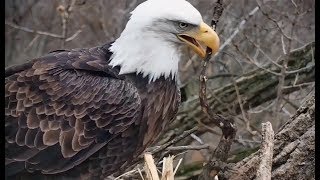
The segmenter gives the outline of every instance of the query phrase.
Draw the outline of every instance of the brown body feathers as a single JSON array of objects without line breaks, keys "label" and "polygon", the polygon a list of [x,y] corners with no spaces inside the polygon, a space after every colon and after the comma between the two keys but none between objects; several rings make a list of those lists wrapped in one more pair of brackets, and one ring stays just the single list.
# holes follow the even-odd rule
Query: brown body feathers
[{"label": "brown body feathers", "polygon": [[11,67],[6,69],[5,86],[5,163],[6,176],[8,179],[17,177],[19,174],[32,173],[42,174],[46,176],[69,173],[73,171],[78,175],[82,173],[89,173],[91,178],[101,179],[115,172],[122,166],[129,165],[132,159],[141,154],[145,148],[153,142],[167,123],[175,117],[180,100],[180,94],[175,81],[170,78],[160,78],[154,82],[148,83],[148,78],[137,74],[118,75],[119,67],[111,68],[108,64],[111,54],[108,50],[109,44],[104,46],[87,49],[73,50],[64,50],[56,51],[18,66]]}]

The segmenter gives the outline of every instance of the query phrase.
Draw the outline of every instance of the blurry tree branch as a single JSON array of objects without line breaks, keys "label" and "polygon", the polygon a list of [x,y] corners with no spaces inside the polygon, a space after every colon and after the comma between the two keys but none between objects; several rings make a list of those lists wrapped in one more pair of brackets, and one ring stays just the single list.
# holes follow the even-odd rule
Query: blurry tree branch
[{"label": "blurry tree branch", "polygon": [[21,30],[26,32],[35,33],[37,34],[49,36],[54,38],[58,38],[62,39],[63,37],[62,35],[46,32],[44,31],[40,31],[32,29],[25,27],[20,26],[13,23],[5,20],[5,24],[13,28]]},{"label": "blurry tree branch", "polygon": [[72,0],[69,6],[67,7],[66,7],[67,5],[65,1],[65,0],[62,1],[63,5],[60,5],[57,9],[60,14],[62,22],[62,34],[63,40],[61,41],[61,45],[63,49],[67,38],[67,29],[68,31],[67,27],[70,16],[74,8],[74,7],[76,0]]},{"label": "blurry tree branch", "polygon": [[41,35],[49,36],[49,37],[61,39],[65,39],[66,43],[68,41],[74,40],[73,39],[76,37],[83,31],[80,29],[74,33],[74,34],[67,38],[66,38],[62,35],[52,33],[44,31],[35,30],[27,27],[20,26],[14,23],[10,22],[6,20],[5,19],[5,24],[13,28],[26,32],[33,33]]},{"label": "blurry tree branch", "polygon": [[220,47],[218,53],[217,53],[213,56],[218,56],[219,52],[221,52],[226,46],[230,44],[230,43],[240,31],[241,30],[242,30],[247,21],[259,10],[259,7],[256,7],[252,9],[248,14],[239,24],[235,30],[229,38],[228,36],[228,38]]}]

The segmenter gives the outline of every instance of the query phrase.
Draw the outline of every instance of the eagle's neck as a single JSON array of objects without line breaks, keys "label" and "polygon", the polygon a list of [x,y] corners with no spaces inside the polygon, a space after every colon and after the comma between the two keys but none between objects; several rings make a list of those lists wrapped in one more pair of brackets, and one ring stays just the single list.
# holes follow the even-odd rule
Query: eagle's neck
[{"label": "eagle's neck", "polygon": [[181,54],[177,44],[165,40],[159,35],[154,34],[156,33],[150,31],[137,33],[130,33],[125,30],[119,38],[113,43],[109,49],[113,54],[111,58],[110,65],[113,66],[120,66],[120,74],[125,74],[132,73],[141,74],[145,77],[149,76],[149,82],[153,82],[161,77],[169,78],[173,78],[177,79],[178,68],[178,64]]}]

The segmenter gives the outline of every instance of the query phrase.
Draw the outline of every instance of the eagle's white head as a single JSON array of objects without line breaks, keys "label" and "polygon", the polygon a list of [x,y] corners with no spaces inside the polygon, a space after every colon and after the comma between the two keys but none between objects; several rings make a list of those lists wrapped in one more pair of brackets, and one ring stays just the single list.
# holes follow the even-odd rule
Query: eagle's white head
[{"label": "eagle's white head", "polygon": [[185,0],[147,0],[139,5],[131,13],[132,15],[120,37],[114,42],[110,48],[112,54],[110,65],[115,66],[120,65],[120,74],[134,73],[141,73],[145,76],[149,75],[149,80],[153,81],[162,76],[168,78],[171,74],[171,77],[176,77],[178,72],[178,63],[181,57],[181,47],[186,45],[193,49],[198,54],[203,58],[205,55],[205,46],[210,47],[214,53],[218,51],[219,47],[219,39],[216,33],[208,25],[203,22],[202,17],[198,10]]}]

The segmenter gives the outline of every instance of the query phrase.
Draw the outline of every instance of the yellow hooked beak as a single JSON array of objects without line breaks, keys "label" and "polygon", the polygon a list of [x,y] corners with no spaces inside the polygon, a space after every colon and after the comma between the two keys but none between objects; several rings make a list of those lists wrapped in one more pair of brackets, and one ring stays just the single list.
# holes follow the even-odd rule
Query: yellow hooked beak
[{"label": "yellow hooked beak", "polygon": [[[202,22],[197,30],[193,30],[186,32],[177,35],[178,38],[185,43],[200,56],[204,58],[206,54],[206,49],[204,48],[208,47],[212,49],[212,53],[215,54],[219,49],[220,41],[218,36],[214,30],[209,26],[203,22]],[[204,47],[200,44],[203,43],[205,47]]]}]

